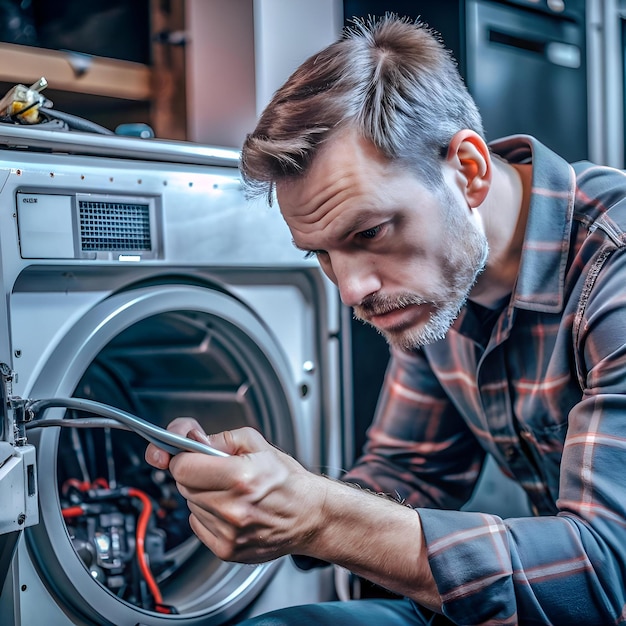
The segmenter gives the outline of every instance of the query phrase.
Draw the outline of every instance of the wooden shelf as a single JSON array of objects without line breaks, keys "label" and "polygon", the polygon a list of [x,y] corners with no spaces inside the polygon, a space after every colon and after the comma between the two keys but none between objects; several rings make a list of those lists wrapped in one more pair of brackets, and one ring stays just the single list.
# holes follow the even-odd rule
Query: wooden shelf
[{"label": "wooden shelf", "polygon": [[86,94],[138,101],[150,101],[153,97],[153,89],[152,70],[149,66],[137,63],[70,52],[52,50],[6,43],[0,43],[0,81],[9,83],[31,85],[43,76],[47,79],[50,89],[80,94]]},{"label": "wooden shelf", "polygon": [[[185,31],[185,0],[148,0],[149,14],[149,32],[156,34],[150,40],[150,64],[123,60],[111,57],[91,55],[70,51],[0,42],[0,98],[15,84],[33,85],[42,75],[49,83],[43,95],[51,100],[55,109],[87,119],[112,130],[121,123],[149,123],[158,138],[185,140],[187,136],[186,119],[186,83],[185,46],[169,43],[161,36]],[[101,41],[96,50],[107,50]],[[109,27],[107,37],[113,36]],[[100,8],[105,3],[97,3]]]}]

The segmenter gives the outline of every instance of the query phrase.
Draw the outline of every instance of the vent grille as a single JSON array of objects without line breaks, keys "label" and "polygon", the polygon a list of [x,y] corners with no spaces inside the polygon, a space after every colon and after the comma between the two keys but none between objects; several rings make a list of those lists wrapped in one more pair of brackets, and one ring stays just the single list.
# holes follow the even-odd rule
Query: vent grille
[{"label": "vent grille", "polygon": [[96,201],[90,200],[79,200],[79,210],[81,245],[82,251],[144,251],[152,249],[150,222],[150,204],[144,203]]}]

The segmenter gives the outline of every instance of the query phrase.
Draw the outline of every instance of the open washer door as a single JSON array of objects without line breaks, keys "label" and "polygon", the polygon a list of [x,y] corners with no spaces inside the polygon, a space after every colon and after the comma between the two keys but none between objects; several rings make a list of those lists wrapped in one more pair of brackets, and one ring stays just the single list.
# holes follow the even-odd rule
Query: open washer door
[{"label": "open washer door", "polygon": [[[37,447],[41,522],[26,533],[29,553],[48,592],[72,623],[123,626],[177,624],[221,624],[239,613],[262,591],[278,563],[255,566],[224,563],[203,546],[189,530],[187,504],[181,499],[169,474],[155,470],[144,462],[145,441],[130,432],[56,427],[33,430],[29,438]],[[224,291],[195,285],[159,284],[119,292],[99,302],[58,343],[28,395],[33,398],[79,396],[113,405],[164,427],[174,416],[194,416],[209,433],[249,425],[257,428],[272,442],[289,453],[296,454],[297,401],[283,352],[260,318],[244,303]],[[127,487],[146,496],[155,510],[144,537],[153,575],[169,613],[160,613],[138,568],[135,551],[139,514],[148,501],[128,495]],[[30,625],[29,606],[22,606],[22,623]],[[52,409],[58,418],[64,410]]]}]

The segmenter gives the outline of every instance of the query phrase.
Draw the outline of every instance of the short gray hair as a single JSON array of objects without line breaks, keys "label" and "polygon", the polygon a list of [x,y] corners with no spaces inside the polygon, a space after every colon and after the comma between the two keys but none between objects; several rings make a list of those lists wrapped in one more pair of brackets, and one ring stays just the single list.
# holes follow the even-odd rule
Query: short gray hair
[{"label": "short gray hair", "polygon": [[379,19],[357,20],[344,31],[342,38],[306,60],[274,95],[262,114],[254,131],[246,137],[241,154],[241,171],[249,196],[265,194],[270,202],[275,183],[304,175],[320,145],[340,129],[353,128],[364,138],[370,141],[390,160],[395,160],[417,172],[428,186],[435,187],[441,180],[441,163],[452,135],[466,127],[485,137],[480,114],[459,73],[454,59],[437,34],[423,23],[388,14]]}]

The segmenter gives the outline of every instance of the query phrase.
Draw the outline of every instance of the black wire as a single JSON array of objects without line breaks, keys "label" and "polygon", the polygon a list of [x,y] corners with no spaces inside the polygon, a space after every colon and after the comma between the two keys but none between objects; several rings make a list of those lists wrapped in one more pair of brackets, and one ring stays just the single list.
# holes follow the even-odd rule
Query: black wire
[{"label": "black wire", "polygon": [[71,129],[86,132],[109,135],[114,135],[114,132],[100,125],[80,117],[53,109],[45,108],[41,108],[40,113],[45,117],[59,120],[65,122]]},{"label": "black wire", "polygon": [[38,101],[35,101],[30,104],[22,109],[14,113],[10,116],[8,117],[13,121],[19,121],[18,117],[22,115],[25,113],[40,104]]}]

